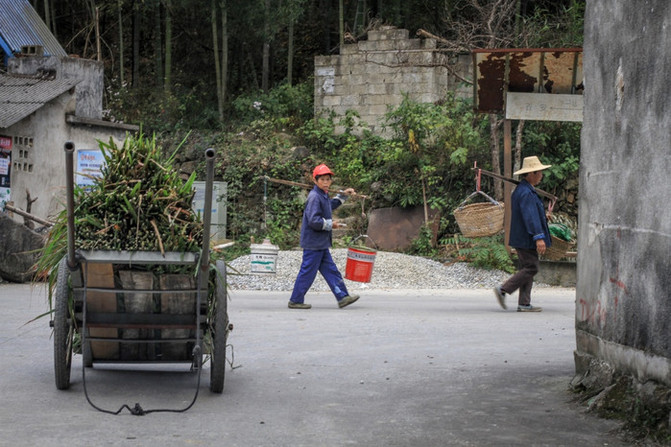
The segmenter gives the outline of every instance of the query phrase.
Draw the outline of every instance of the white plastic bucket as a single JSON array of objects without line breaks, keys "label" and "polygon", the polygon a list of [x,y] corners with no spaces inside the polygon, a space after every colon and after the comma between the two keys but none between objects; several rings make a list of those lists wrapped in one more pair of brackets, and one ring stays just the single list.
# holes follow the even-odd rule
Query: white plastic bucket
[{"label": "white plastic bucket", "polygon": [[279,250],[278,246],[274,245],[267,239],[265,239],[262,244],[250,244],[251,253],[250,268],[251,273],[270,274],[276,274],[277,259]]}]

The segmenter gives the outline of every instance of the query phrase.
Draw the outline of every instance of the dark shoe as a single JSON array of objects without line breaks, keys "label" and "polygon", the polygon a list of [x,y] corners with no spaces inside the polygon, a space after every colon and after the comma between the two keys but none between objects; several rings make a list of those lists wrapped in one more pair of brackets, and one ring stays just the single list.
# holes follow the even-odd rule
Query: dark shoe
[{"label": "dark shoe", "polygon": [[302,303],[298,303],[290,301],[288,303],[288,308],[293,309],[310,309],[311,307],[311,305],[310,304]]},{"label": "dark shoe", "polygon": [[504,309],[508,309],[505,303],[505,297],[506,293],[502,291],[500,286],[496,286],[493,290],[500,306]]},{"label": "dark shoe", "polygon": [[529,305],[518,305],[517,311],[520,312],[540,312],[542,311],[542,307],[535,306]]},{"label": "dark shoe", "polygon": [[339,300],[338,303],[339,308],[343,308],[355,302],[359,299],[359,295],[348,295]]}]

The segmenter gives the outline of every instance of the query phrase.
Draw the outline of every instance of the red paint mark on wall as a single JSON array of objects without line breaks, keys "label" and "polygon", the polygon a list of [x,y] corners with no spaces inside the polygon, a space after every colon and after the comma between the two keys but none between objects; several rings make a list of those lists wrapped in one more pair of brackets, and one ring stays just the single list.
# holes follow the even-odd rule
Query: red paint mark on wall
[{"label": "red paint mark on wall", "polygon": [[607,310],[606,306],[603,306],[599,300],[595,303],[591,303],[582,298],[579,299],[580,321],[587,321],[592,324],[595,324],[599,326],[603,326],[606,322],[607,316]]},{"label": "red paint mark on wall", "polygon": [[623,291],[628,294],[628,290],[625,284],[620,280],[616,278],[611,277],[610,279],[609,277],[609,281],[614,284]]},{"label": "red paint mark on wall", "polygon": [[587,321],[591,324],[595,324],[602,328],[606,324],[609,314],[614,316],[617,315],[617,310],[619,303],[619,297],[616,295],[613,300],[612,308],[609,308],[607,304],[602,304],[601,300],[594,302],[589,302],[581,297],[578,301],[579,311],[579,321]]}]

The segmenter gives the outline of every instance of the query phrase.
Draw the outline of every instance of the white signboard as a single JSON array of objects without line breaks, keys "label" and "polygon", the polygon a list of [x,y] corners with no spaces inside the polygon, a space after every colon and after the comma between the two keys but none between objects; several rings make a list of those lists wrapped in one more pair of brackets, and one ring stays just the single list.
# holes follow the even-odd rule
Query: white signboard
[{"label": "white signboard", "polygon": [[[227,215],[226,202],[227,186],[226,182],[218,182],[213,182],[211,218],[210,233],[211,241],[215,244],[222,242],[226,239],[226,213]],[[195,191],[192,206],[193,210],[202,217],[204,212],[205,188],[206,181],[195,181],[193,184]]]},{"label": "white signboard", "polygon": [[327,68],[317,68],[317,77],[325,78],[322,82],[321,88],[324,93],[334,93],[335,77],[335,68],[329,67]]},{"label": "white signboard", "polygon": [[582,122],[583,114],[583,95],[563,94],[525,93],[508,92],[506,98],[506,119],[553,121]]},{"label": "white signboard", "polygon": [[10,201],[10,188],[0,187],[0,211],[4,211],[5,205],[6,203]]},{"label": "white signboard", "polygon": [[104,164],[104,158],[102,152],[99,150],[77,150],[76,171],[76,184],[80,186],[85,187],[93,185],[93,177],[97,178],[101,176],[101,170]]}]

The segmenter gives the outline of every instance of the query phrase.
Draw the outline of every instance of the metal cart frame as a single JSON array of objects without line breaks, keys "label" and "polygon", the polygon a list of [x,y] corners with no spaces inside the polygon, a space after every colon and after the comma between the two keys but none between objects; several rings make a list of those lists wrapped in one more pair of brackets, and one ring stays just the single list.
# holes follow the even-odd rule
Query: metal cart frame
[{"label": "metal cart frame", "polygon": [[[215,153],[213,149],[206,149],[207,173],[203,218],[204,232],[201,253],[75,250],[74,203],[74,179],[73,156],[76,147],[69,141],[65,145],[66,163],[67,225],[67,256],[60,261],[54,295],[55,303],[52,324],[54,331],[54,367],[56,387],[61,390],[69,389],[75,334],[79,334],[81,340],[82,370],[85,393],[86,389],[85,370],[95,362],[108,363],[116,360],[94,358],[90,342],[145,344],[184,343],[192,347],[190,359],[182,361],[191,363],[193,370],[197,370],[199,385],[204,353],[204,339],[209,336],[210,376],[210,391],[222,394],[224,386],[227,338],[229,330],[227,309],[226,268],[224,261],[215,261],[216,276],[212,303],[208,304],[208,282],[210,274],[209,234],[212,204],[212,190]],[[169,290],[141,289],[122,289],[114,287],[92,287],[87,284],[87,271],[92,264],[112,264],[119,267],[176,265],[193,267],[193,271],[197,271],[194,288],[181,288]],[[139,313],[90,311],[87,296],[92,292],[107,294],[123,294],[127,296],[141,293],[156,296],[175,294],[195,294],[195,312],[191,314],[171,314],[151,312]],[[159,334],[157,338],[130,338],[89,336],[90,330],[95,328],[140,329]],[[164,329],[188,329],[189,337],[161,338],[159,331]],[[149,362],[146,358],[117,360],[122,363]],[[159,359],[148,360],[152,363],[159,362],[180,363],[172,359]],[[130,412],[146,414],[144,410],[136,408]],[[198,390],[191,404],[184,411],[194,404]]]}]

